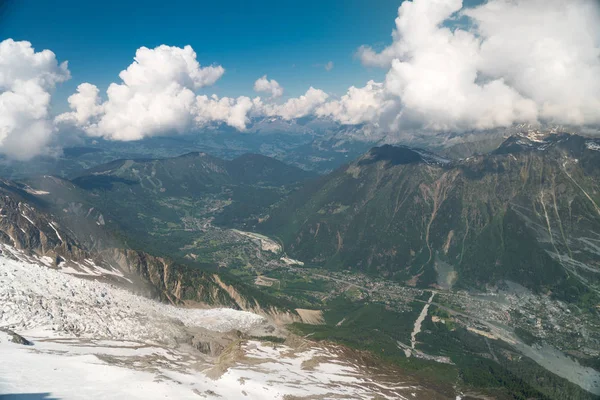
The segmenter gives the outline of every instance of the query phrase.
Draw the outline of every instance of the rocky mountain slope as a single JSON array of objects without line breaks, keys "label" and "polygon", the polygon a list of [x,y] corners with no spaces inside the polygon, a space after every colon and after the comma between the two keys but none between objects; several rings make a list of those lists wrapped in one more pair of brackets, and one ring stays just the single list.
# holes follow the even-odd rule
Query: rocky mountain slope
[{"label": "rocky mountain slope", "polygon": [[491,154],[450,162],[418,149],[386,146],[373,149],[362,157],[315,182],[308,184],[275,209],[257,225],[258,229],[281,238],[289,255],[304,261],[332,269],[361,270],[410,284],[443,288],[494,285],[506,280],[517,282],[537,291],[552,292],[564,299],[584,302],[598,292],[600,268],[598,261],[600,253],[600,142],[575,135],[534,132],[511,136]]},{"label": "rocky mountain slope", "polygon": [[[292,307],[273,303],[269,297],[242,284],[238,285],[228,277],[192,266],[177,263],[168,258],[154,256],[145,252],[116,246],[114,241],[78,240],[90,231],[82,214],[73,215],[64,210],[62,215],[51,214],[49,210],[57,209],[53,204],[44,200],[49,194],[12,181],[1,181],[0,186],[0,238],[1,254],[13,260],[32,263],[59,270],[75,276],[105,280],[147,296],[177,305],[224,306],[251,311],[287,323],[301,320]],[[102,226],[96,225],[93,234],[99,237],[109,237],[111,232],[105,232]],[[75,225],[78,220],[84,229]]]},{"label": "rocky mountain slope", "polygon": [[[445,398],[465,391],[502,398],[573,395],[591,399],[597,394],[598,254],[598,142],[577,136],[535,132],[510,137],[490,154],[453,161],[425,150],[403,146],[380,146],[330,175],[306,181],[274,160],[252,155],[228,161],[197,153],[165,160],[120,160],[91,170],[71,181],[46,175],[23,183],[3,181],[0,186],[0,275],[1,319],[37,344],[41,354],[57,350],[76,355],[91,350],[110,369],[117,365],[144,369],[146,383],[165,375],[181,383],[179,397],[199,389],[201,395],[238,395],[244,391],[260,398],[281,398],[284,394],[371,398],[375,396]],[[199,311],[198,307],[223,306],[263,316],[278,325],[302,321],[287,328],[322,343],[293,342],[282,348],[253,342],[235,332],[208,333],[200,328],[222,317]],[[284,381],[299,374],[319,390],[298,390],[298,383],[275,392],[263,385],[252,392],[237,380],[250,375],[259,383],[268,375]],[[237,377],[220,382],[234,391],[228,392],[187,368],[193,365],[206,371],[207,360],[173,348],[171,339],[219,360],[206,373]],[[403,380],[356,382],[343,386],[342,382],[393,368],[393,362]],[[81,335],[55,344],[52,337],[37,335],[37,327],[49,325],[48,312],[64,334]],[[330,383],[318,384],[309,377],[317,370],[333,368],[331,363],[352,372],[321,376]],[[408,370],[418,382],[434,380],[443,393],[426,392],[421,384],[403,385]],[[113,290],[123,287],[142,295],[126,300]],[[18,360],[26,360],[19,349],[2,347]],[[23,370],[25,363],[15,362],[1,372]],[[139,331],[146,321],[160,331]],[[365,352],[353,352],[329,342],[338,342]],[[255,219],[263,237],[246,224]],[[151,336],[160,337],[163,345],[144,341]],[[128,333],[138,333],[142,342],[131,342]],[[92,367],[78,360],[73,371]],[[65,361],[45,358],[44,362],[57,366]],[[103,331],[114,323],[114,337]],[[98,307],[98,318],[86,316]],[[361,365],[373,365],[375,370],[363,370]],[[163,302],[146,304],[148,297]],[[262,375],[254,375],[258,363]],[[54,288],[44,294],[40,287]],[[119,340],[108,345],[102,340]]]}]

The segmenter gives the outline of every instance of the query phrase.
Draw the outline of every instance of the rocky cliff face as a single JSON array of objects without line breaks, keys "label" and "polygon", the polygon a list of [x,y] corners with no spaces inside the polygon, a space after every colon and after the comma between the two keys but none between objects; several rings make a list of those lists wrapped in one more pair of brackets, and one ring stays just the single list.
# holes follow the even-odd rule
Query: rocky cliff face
[{"label": "rocky cliff face", "polygon": [[223,282],[219,276],[215,274],[213,277],[214,281],[228,294],[231,299],[233,299],[238,307],[243,310],[252,312],[266,317],[280,324],[286,324],[303,321],[297,311],[266,304],[261,305],[259,301],[253,298],[249,298],[242,295],[239,292],[233,285],[229,285]]},{"label": "rocky cliff face", "polygon": [[117,266],[129,276],[136,277],[139,283],[144,284],[150,291],[150,295],[177,305],[200,303],[208,305],[217,305],[236,308],[240,308],[235,300],[230,297],[228,293],[219,286],[213,275],[199,269],[178,264],[166,258],[152,256],[146,253],[129,249],[122,249],[112,248],[104,250],[100,253],[102,257],[113,265]]},{"label": "rocky cliff face", "polygon": [[36,203],[36,199],[28,193],[26,187],[21,187],[13,182],[1,180],[0,185],[0,242],[31,254],[52,258],[55,266],[59,264],[63,258],[77,261],[81,261],[91,256],[75,238],[73,234],[60,225],[55,218],[38,210],[40,203]]}]

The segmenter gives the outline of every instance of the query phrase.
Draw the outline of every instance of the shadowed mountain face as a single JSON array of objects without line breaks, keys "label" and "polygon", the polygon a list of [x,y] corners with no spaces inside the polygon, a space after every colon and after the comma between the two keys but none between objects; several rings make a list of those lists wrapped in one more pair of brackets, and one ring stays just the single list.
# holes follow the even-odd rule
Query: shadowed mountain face
[{"label": "shadowed mountain face", "polygon": [[511,137],[492,154],[450,163],[421,151],[387,146],[373,149],[360,159],[304,187],[270,213],[269,218],[257,226],[263,231],[281,237],[290,255],[304,261],[336,269],[340,268],[367,271],[412,284],[448,288],[453,286],[474,287],[506,280],[518,282],[535,290],[550,291],[574,301],[587,293],[597,291],[600,283],[600,207],[600,145],[595,141],[572,135],[551,135],[543,138]]},{"label": "shadowed mountain face", "polygon": [[420,154],[414,150],[407,147],[397,147],[389,145],[385,145],[385,146],[374,148],[369,152],[369,157],[365,157],[358,162],[358,165],[367,165],[379,162],[386,162],[392,165],[403,165],[407,164],[420,163],[424,161]]}]

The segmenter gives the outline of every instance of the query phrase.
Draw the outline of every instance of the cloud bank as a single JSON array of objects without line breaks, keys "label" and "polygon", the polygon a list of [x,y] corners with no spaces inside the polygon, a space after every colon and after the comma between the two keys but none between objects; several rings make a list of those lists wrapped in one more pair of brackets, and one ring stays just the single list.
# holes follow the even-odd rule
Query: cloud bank
[{"label": "cloud bank", "polygon": [[[413,127],[435,130],[459,130],[496,128],[523,122],[539,122],[576,125],[600,124],[600,6],[593,0],[491,0],[477,7],[464,9],[461,0],[414,0],[405,2],[399,7],[392,44],[378,53],[368,46],[359,47],[358,54],[364,65],[382,67],[388,70],[382,87],[368,85],[362,90],[380,98],[381,112],[373,118],[389,130]],[[338,107],[331,107],[329,111],[333,118],[341,122],[349,119],[344,111],[357,106],[368,93],[356,97],[356,88],[351,88]],[[450,28],[458,17],[468,18],[470,29]],[[389,114],[389,102],[395,102],[395,117]],[[377,107],[371,102],[368,107]]]},{"label": "cloud bank", "polygon": [[0,42],[0,153],[14,159],[25,160],[37,155],[45,153],[53,132],[53,128],[50,117],[50,109],[51,91],[57,83],[68,80],[70,76],[67,63],[59,64],[54,53],[48,50],[36,52],[30,42],[8,39]]},{"label": "cloud bank", "polygon": [[304,117],[315,113],[318,107],[325,103],[329,96],[328,94],[321,90],[310,87],[305,94],[295,98],[291,98],[281,104],[268,103],[264,104],[259,101],[255,101],[255,114],[272,117],[279,117],[285,120],[290,120]]},{"label": "cloud bank", "polygon": [[[368,46],[359,47],[357,54],[364,65],[384,68],[387,74],[382,82],[369,81],[362,87],[351,86],[339,99],[311,86],[302,96],[282,100],[283,86],[265,75],[254,82],[254,90],[267,97],[222,97],[200,94],[199,90],[215,84],[226,72],[220,65],[201,66],[191,46],[181,48],[162,45],[152,49],[142,47],[137,50],[133,62],[119,74],[120,81],[110,84],[105,95],[92,83],[82,83],[68,100],[71,111],[50,119],[51,92],[56,85],[70,78],[66,62],[60,65],[51,50],[36,52],[30,43],[7,40],[0,43],[0,153],[23,160],[46,152],[56,126],[72,125],[90,136],[116,140],[137,140],[145,137],[193,131],[210,124],[221,123],[243,131],[255,116],[291,120],[311,115],[331,119],[345,125],[364,125],[369,132],[378,132],[379,136],[404,131],[470,131],[509,126],[518,123],[545,123],[584,126],[600,125],[600,9],[596,0],[490,0],[476,7],[464,8],[462,0],[414,0],[401,2],[391,43],[379,52]],[[325,66],[329,71],[334,65],[330,62]]]},{"label": "cloud bank", "polygon": [[279,103],[272,102],[283,94],[283,89],[277,81],[268,79],[266,75],[258,79],[253,86],[256,91],[269,93],[271,101],[265,102],[259,97],[252,99],[245,96],[234,98],[203,95],[197,95],[196,90],[213,84],[226,72],[222,66],[202,67],[196,59],[196,54],[190,46],[180,48],[163,45],[153,49],[143,47],[137,50],[133,63],[118,75],[123,82],[110,84],[105,101],[101,101],[99,89],[94,84],[84,83],[78,86],[77,92],[69,97],[68,102],[72,111],[56,116],[56,123],[74,125],[90,136],[114,140],[130,141],[152,136],[186,132],[214,123],[223,123],[239,130],[245,130],[252,116],[278,117],[289,120],[312,114],[329,97],[325,92],[311,87],[304,95]]},{"label": "cloud bank", "polygon": [[226,97],[220,98],[215,95],[209,96],[198,96],[196,99],[196,106],[193,112],[195,115],[195,121],[199,127],[215,122],[221,122],[240,130],[245,130],[249,119],[248,115],[254,104],[250,98],[243,96],[236,98],[230,98]]}]

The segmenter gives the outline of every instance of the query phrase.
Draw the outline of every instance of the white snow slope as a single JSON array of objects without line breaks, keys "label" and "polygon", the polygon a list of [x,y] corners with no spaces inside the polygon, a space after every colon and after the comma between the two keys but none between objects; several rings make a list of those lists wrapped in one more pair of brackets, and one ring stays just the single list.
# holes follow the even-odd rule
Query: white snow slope
[{"label": "white snow slope", "polygon": [[8,335],[0,330],[0,395],[32,393],[48,395],[47,399],[194,399],[207,398],[240,399],[284,399],[285,395],[326,399],[334,398],[355,399],[409,399],[431,398],[431,394],[414,383],[399,382],[396,374],[390,379],[374,378],[359,362],[345,357],[341,347],[307,344],[294,348],[255,341],[239,341],[216,361],[182,344],[188,328],[201,327],[218,333],[235,329],[253,334],[269,323],[262,317],[251,313],[227,309],[185,309],[162,304],[136,295],[107,283],[81,279],[47,267],[7,258],[3,252],[0,256],[0,328],[11,329],[35,343],[32,347],[11,343]]}]

